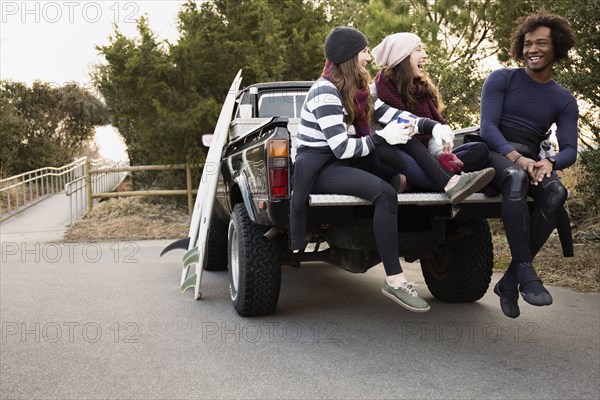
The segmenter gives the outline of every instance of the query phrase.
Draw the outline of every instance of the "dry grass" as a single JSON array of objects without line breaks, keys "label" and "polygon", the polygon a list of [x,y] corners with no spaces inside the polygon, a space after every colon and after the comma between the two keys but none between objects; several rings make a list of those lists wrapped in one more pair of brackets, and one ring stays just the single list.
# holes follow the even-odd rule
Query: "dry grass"
[{"label": "dry grass", "polygon": [[113,199],[99,203],[85,218],[69,227],[65,236],[65,240],[129,240],[181,238],[188,236],[190,218],[186,208],[176,207],[171,205],[153,204],[138,198],[125,198],[121,199]]},{"label": "dry grass", "polygon": [[[574,240],[574,256],[567,258],[563,256],[560,242],[555,230],[535,259],[534,265],[541,279],[546,283],[553,285],[568,287],[579,292],[600,292],[600,241],[596,235],[600,232],[600,224],[593,229],[585,230],[575,228],[573,232]],[[494,252],[494,266],[497,271],[502,271],[507,268],[511,258],[509,248],[502,228],[498,221],[492,221],[492,225]]]}]

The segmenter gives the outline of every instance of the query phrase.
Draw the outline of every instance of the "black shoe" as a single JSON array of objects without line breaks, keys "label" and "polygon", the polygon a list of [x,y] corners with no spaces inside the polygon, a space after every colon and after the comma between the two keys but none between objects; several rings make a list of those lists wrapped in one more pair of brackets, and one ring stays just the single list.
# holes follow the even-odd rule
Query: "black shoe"
[{"label": "black shoe", "polygon": [[516,265],[516,271],[519,284],[519,290],[524,300],[531,305],[542,306],[551,305],[553,301],[552,297],[544,286],[542,281],[537,275],[531,262],[523,262]]},{"label": "black shoe", "polygon": [[494,286],[494,293],[500,297],[500,303],[502,311],[507,317],[513,318],[517,318],[520,314],[520,309],[518,305],[518,301],[519,293],[517,289],[500,289],[500,281]]}]

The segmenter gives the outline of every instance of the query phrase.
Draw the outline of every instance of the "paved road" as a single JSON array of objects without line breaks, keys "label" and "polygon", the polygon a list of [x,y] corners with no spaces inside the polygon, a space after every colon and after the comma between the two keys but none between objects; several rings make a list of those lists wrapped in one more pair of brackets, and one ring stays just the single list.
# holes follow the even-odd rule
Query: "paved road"
[{"label": "paved road", "polygon": [[[6,240],[3,234],[0,276],[0,314],[1,326],[0,395],[1,399],[38,398],[158,398],[451,398],[596,399],[600,397],[600,295],[578,294],[563,288],[551,287],[556,304],[541,308],[522,305],[522,316],[515,321],[502,316],[496,296],[490,292],[477,304],[449,305],[433,300],[424,285],[418,289],[432,303],[432,310],[424,315],[407,312],[379,293],[384,270],[379,266],[359,276],[321,264],[310,264],[298,270],[289,268],[283,270],[282,292],[276,314],[268,317],[245,319],[236,315],[228,298],[226,273],[205,273],[202,301],[194,301],[191,291],[181,294],[178,288],[182,251],[157,257],[168,241],[81,243],[42,242],[21,237],[17,240]],[[409,277],[422,282],[418,264],[405,264]]]}]

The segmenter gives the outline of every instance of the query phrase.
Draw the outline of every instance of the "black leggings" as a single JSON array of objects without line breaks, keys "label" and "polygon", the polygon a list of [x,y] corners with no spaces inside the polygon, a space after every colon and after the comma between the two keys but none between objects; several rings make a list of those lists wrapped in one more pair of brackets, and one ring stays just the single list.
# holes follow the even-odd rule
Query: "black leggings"
[{"label": "black leggings", "polygon": [[[363,165],[358,165],[356,160],[338,160],[334,159],[326,163],[318,162],[324,155],[311,151],[305,151],[297,154],[294,175],[294,192],[291,202],[291,224],[297,223],[300,218],[304,218],[305,223],[306,213],[301,211],[306,207],[306,201],[309,193],[352,195],[362,198],[371,202],[374,208],[373,223],[373,228],[376,245],[387,276],[402,273],[398,255],[397,204],[397,193],[392,185],[369,172],[361,168],[368,167],[368,159],[357,161]],[[317,174],[307,173],[320,163],[322,166]],[[306,199],[302,193],[304,188],[311,188],[306,193]],[[314,183],[308,182],[314,178]]]},{"label": "black leggings", "polygon": [[[496,190],[502,193],[503,197],[501,209],[502,219],[511,253],[513,263],[531,262],[538,252],[543,246],[550,234],[556,226],[558,217],[563,207],[567,197],[567,190],[558,179],[554,171],[550,178],[546,178],[536,186],[530,184],[530,179],[526,171],[516,166],[501,154],[490,151],[489,165],[495,169],[495,176],[490,185]],[[527,203],[527,195],[534,199],[533,209],[530,215]]]}]

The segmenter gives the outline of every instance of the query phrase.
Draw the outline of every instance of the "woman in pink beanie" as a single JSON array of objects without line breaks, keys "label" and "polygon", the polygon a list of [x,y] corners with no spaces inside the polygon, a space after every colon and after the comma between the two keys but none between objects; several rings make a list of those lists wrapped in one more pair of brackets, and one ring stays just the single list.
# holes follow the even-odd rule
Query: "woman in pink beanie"
[{"label": "woman in pink beanie", "polygon": [[[400,32],[388,36],[372,50],[376,65],[383,67],[375,78],[372,91],[380,100],[393,107],[409,111],[418,116],[430,118],[443,124],[447,123],[440,112],[445,108],[438,89],[423,68],[428,58],[419,36],[406,32]],[[485,143],[469,143],[453,148],[452,143],[445,146],[441,145],[429,135],[417,135],[419,139],[448,171],[454,173],[462,171],[469,172],[481,169],[487,161],[489,156],[489,151]],[[437,186],[426,172],[418,165],[418,161],[412,160],[401,154],[408,167],[404,173],[407,177],[410,184],[424,190],[436,190]]]}]

